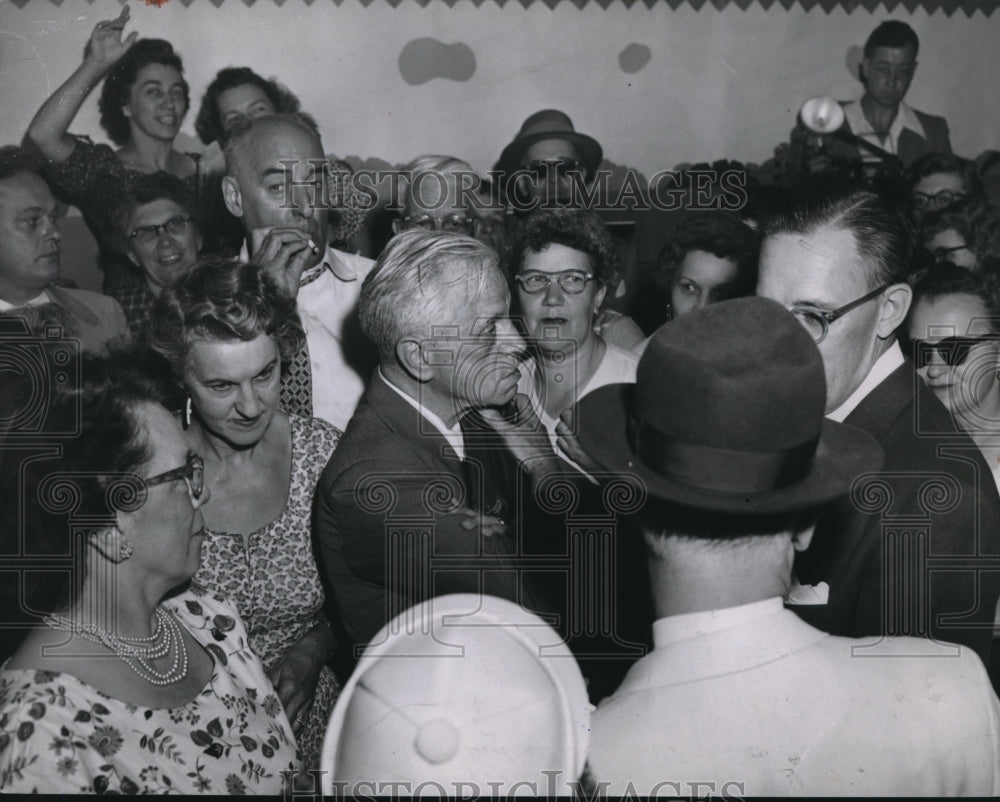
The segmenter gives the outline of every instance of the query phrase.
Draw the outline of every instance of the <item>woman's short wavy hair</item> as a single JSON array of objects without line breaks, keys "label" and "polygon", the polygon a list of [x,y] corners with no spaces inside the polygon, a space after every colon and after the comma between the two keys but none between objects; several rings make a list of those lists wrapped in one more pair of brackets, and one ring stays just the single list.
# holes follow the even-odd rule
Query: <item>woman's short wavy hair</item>
[{"label": "woman's short wavy hair", "polygon": [[[60,563],[50,571],[42,569],[21,572],[22,589],[30,609],[46,613],[63,608],[74,600],[74,592],[81,586],[89,550],[75,530],[74,521],[87,520],[95,530],[114,525],[117,511],[134,510],[146,497],[128,475],[142,476],[154,450],[136,411],[144,404],[163,404],[170,392],[169,382],[151,367],[155,362],[141,346],[129,345],[113,349],[107,355],[58,356],[66,347],[65,342],[38,336],[31,339],[40,352],[49,352],[45,361],[50,367],[58,365],[67,379],[44,382],[45,391],[40,396],[38,375],[30,371],[8,374],[0,401],[0,496],[7,502],[0,506],[0,552],[11,555],[20,553],[21,543],[30,542],[32,554]],[[24,436],[39,437],[60,449],[58,460],[25,460]],[[20,414],[30,407],[36,410],[30,417]]]},{"label": "woman's short wavy hair", "polygon": [[966,245],[975,255],[978,265],[987,260],[994,261],[1000,258],[1000,216],[985,197],[972,197],[934,213],[929,214],[923,219],[920,229],[921,240],[925,242],[941,232],[952,228],[961,235]]},{"label": "woman's short wavy hair", "polygon": [[304,343],[305,336],[297,314],[295,299],[283,294],[265,270],[256,264],[214,257],[200,259],[191,273],[164,290],[154,305],[152,321],[146,333],[151,347],[168,362],[176,379],[182,383],[192,344],[197,341],[249,342],[264,334],[274,338],[279,350],[284,372]]},{"label": "woman's short wavy hair", "polygon": [[160,39],[139,39],[110,70],[105,78],[99,100],[100,124],[114,143],[120,146],[124,145],[131,139],[131,124],[122,109],[128,105],[131,91],[141,69],[150,64],[162,64],[176,69],[181,76],[185,107],[185,112],[190,106],[190,88],[184,77],[183,63],[168,41]]},{"label": "woman's short wavy hair", "polygon": [[507,250],[506,268],[509,277],[517,276],[529,251],[537,253],[554,243],[586,253],[590,257],[591,269],[599,286],[606,286],[616,281],[619,274],[620,256],[607,227],[593,211],[579,209],[537,210],[529,216],[515,229]]},{"label": "woman's short wavy hair", "polygon": [[691,217],[678,224],[660,251],[657,261],[657,269],[654,277],[657,284],[664,292],[669,292],[673,286],[678,268],[687,254],[693,251],[703,251],[719,258],[733,261],[737,267],[736,283],[741,290],[751,294],[756,284],[760,241],[760,235],[736,217],[725,213],[708,213]]},{"label": "woman's short wavy hair", "polygon": [[913,300],[910,307],[911,314],[921,300],[935,300],[945,296],[960,294],[971,295],[981,300],[989,314],[989,326],[993,334],[1000,334],[1000,276],[991,271],[975,272],[947,261],[923,269],[913,275],[910,282],[913,289]]},{"label": "woman's short wavy hair", "polygon": [[300,112],[301,105],[298,97],[287,88],[273,79],[266,79],[248,67],[228,67],[219,71],[204,93],[194,126],[201,141],[207,145],[217,141],[224,145],[227,138],[226,131],[219,113],[218,100],[223,92],[242,86],[250,85],[261,89],[274,107],[274,112],[279,114]]},{"label": "woman's short wavy hair", "polygon": [[138,208],[159,200],[169,200],[174,202],[192,218],[195,225],[200,227],[199,212],[195,197],[188,183],[173,175],[163,171],[154,173],[137,175],[130,179],[124,195],[116,199],[111,211],[111,218],[119,246],[124,253],[128,244],[132,218]]}]

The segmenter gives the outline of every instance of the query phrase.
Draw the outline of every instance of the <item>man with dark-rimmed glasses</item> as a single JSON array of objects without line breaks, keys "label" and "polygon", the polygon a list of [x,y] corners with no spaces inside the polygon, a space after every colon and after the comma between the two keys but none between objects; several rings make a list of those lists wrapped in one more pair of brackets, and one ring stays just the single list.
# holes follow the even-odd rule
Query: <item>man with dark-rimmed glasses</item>
[{"label": "man with dark-rimmed glasses", "polygon": [[[987,662],[995,604],[1000,591],[997,571],[978,570],[985,555],[998,553],[1000,505],[987,468],[969,437],[959,434],[949,438],[945,454],[940,438],[921,436],[920,431],[951,432],[946,409],[915,376],[896,339],[910,306],[912,293],[906,281],[915,249],[913,228],[903,212],[872,193],[857,189],[804,195],[785,212],[765,221],[757,293],[783,303],[811,334],[823,357],[827,388],[827,418],[859,426],[877,438],[886,453],[886,466],[879,476],[859,477],[852,496],[822,514],[811,548],[796,557],[795,569],[801,585],[789,599],[802,618],[834,634],[857,637],[872,635],[916,635],[972,647]],[[928,501],[931,486],[947,489],[948,503]],[[968,562],[959,567],[954,559],[959,555]]]}]

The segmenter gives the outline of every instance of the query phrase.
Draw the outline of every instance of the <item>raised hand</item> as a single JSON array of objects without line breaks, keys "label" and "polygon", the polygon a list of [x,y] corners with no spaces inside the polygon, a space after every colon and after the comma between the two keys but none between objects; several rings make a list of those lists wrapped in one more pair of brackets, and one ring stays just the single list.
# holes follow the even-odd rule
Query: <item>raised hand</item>
[{"label": "raised hand", "polygon": [[128,51],[138,38],[138,33],[134,31],[126,38],[122,39],[123,30],[130,17],[129,6],[125,5],[116,19],[98,22],[92,33],[85,50],[85,60],[106,70],[112,66]]},{"label": "raised hand", "polygon": [[255,229],[251,232],[250,257],[253,262],[263,267],[274,280],[282,292],[292,298],[297,296],[301,276],[306,266],[316,258],[317,245],[311,240],[306,232],[296,228],[265,227]]}]

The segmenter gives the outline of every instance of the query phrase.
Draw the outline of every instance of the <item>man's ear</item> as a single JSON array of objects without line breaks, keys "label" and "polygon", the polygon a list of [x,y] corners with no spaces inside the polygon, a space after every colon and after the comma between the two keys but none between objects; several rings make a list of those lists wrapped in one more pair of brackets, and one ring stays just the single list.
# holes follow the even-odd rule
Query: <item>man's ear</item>
[{"label": "man's ear", "polygon": [[883,294],[880,301],[880,317],[877,330],[877,334],[880,339],[886,339],[892,336],[903,323],[909,310],[912,300],[912,289],[905,283],[891,285]]},{"label": "man's ear", "polygon": [[241,193],[239,185],[235,178],[227,175],[222,178],[222,191],[225,204],[229,212],[236,217],[242,218],[244,214]]},{"label": "man's ear", "polygon": [[396,350],[396,358],[399,365],[412,379],[421,382],[429,381],[433,374],[433,366],[428,364],[425,359],[421,341],[415,338],[406,338],[397,343]]},{"label": "man's ear", "polygon": [[792,533],[792,544],[795,551],[800,552],[806,551],[810,544],[813,536],[818,519],[818,513],[811,514],[801,514],[796,518]]}]

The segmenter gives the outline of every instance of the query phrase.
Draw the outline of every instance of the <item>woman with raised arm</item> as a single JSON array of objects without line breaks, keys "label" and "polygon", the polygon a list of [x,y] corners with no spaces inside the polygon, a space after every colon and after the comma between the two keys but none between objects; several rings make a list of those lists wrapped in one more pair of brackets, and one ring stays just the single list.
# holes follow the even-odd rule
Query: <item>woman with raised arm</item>
[{"label": "woman with raised arm", "polygon": [[[120,282],[143,280],[119,250],[110,213],[114,201],[125,193],[131,176],[164,171],[186,181],[199,201],[202,180],[199,154],[178,152],[173,144],[189,106],[189,87],[183,76],[183,64],[169,42],[159,39],[139,39],[135,31],[122,40],[123,30],[130,16],[126,5],[116,19],[99,22],[90,36],[81,65],[42,105],[29,126],[25,144],[38,148],[48,164],[47,176],[65,200],[80,208],[99,245],[101,266],[105,273],[105,290]],[[87,138],[69,134],[69,128],[83,102],[103,80],[99,105],[101,126],[118,148],[95,144]]]}]

